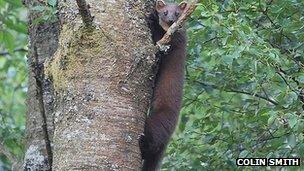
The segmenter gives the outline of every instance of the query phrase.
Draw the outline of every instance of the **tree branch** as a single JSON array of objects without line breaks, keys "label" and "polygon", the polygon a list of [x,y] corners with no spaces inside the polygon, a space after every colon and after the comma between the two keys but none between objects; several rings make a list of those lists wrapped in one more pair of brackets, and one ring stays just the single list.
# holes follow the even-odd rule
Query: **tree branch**
[{"label": "tree branch", "polygon": [[83,22],[84,23],[86,27],[90,27],[92,26],[93,18],[95,17],[91,16],[90,9],[89,11],[90,6],[86,4],[86,1],[84,0],[76,0],[77,4],[79,8],[79,12],[82,18]]},{"label": "tree branch", "polygon": [[166,44],[168,44],[171,40],[172,35],[179,29],[182,28],[188,17],[193,13],[197,6],[197,2],[199,1],[196,1],[196,2],[189,5],[187,5],[186,9],[181,15],[178,20],[171,25],[168,29],[164,36],[156,43],[159,50],[162,51],[166,50],[167,49]]},{"label": "tree branch", "polygon": [[298,95],[299,95],[299,92],[295,89],[297,88],[295,88],[289,84],[289,83],[283,75],[284,74],[285,75],[287,74],[283,72],[279,70],[275,72],[281,77],[284,82],[292,91]]}]

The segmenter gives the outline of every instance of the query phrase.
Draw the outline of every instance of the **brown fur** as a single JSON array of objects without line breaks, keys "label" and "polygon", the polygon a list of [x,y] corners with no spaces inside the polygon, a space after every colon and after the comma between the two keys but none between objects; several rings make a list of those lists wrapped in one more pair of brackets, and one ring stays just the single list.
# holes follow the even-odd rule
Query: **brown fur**
[{"label": "brown fur", "polygon": [[[170,48],[168,52],[156,54],[158,55],[160,62],[159,69],[157,74],[151,107],[150,113],[146,121],[144,135],[141,140],[141,149],[144,162],[143,171],[154,171],[158,169],[164,152],[171,136],[176,126],[181,106],[183,86],[184,76],[184,68],[186,57],[186,34],[184,28],[174,34],[170,43]],[[156,42],[161,39],[165,32],[172,23],[176,21],[184,9],[185,2],[179,5],[175,4],[167,4],[160,0],[156,1],[157,16],[150,16],[150,26],[154,42]],[[174,15],[177,11],[179,15]],[[166,15],[163,14],[167,11]]]}]

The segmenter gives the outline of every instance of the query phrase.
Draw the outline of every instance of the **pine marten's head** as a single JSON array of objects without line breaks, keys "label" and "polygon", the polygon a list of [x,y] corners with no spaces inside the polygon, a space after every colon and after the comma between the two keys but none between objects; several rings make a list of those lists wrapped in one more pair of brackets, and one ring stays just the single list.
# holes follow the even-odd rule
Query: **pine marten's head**
[{"label": "pine marten's head", "polygon": [[187,5],[187,3],[186,2],[182,2],[178,5],[174,3],[170,3],[166,4],[163,0],[157,0],[156,3],[156,7],[155,7],[158,14],[159,19],[159,23],[164,30],[167,31],[170,26],[177,20],[185,9]]}]

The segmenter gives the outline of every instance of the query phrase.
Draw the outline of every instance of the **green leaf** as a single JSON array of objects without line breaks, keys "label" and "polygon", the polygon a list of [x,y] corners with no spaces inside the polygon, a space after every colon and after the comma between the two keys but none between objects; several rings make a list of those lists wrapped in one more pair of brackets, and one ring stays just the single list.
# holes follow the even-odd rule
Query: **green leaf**
[{"label": "green leaf", "polygon": [[38,5],[33,7],[30,9],[34,11],[42,12],[46,9],[45,6]]},{"label": "green leaf", "polygon": [[298,120],[297,116],[293,114],[290,114],[288,121],[290,128],[292,128],[297,124]]},{"label": "green leaf", "polygon": [[4,30],[3,32],[0,28],[0,42],[3,42],[3,36],[4,38],[3,34],[4,36]]},{"label": "green leaf", "polygon": [[18,32],[22,33],[27,34],[27,27],[25,22],[21,22],[21,21],[17,23],[15,23],[11,20],[4,20],[4,24],[9,28]]},{"label": "green leaf", "polygon": [[271,114],[267,122],[269,127],[270,126],[271,126],[276,119],[277,119],[277,115],[273,112],[270,112]]},{"label": "green leaf", "polygon": [[296,138],[295,134],[291,134],[288,136],[287,143],[287,148],[291,148],[295,147],[297,140],[296,142]]},{"label": "green leaf", "polygon": [[12,34],[7,31],[3,33],[3,42],[7,49],[10,53],[13,53],[14,49],[14,38]]},{"label": "green leaf", "polygon": [[239,157],[242,158],[248,157],[246,156],[250,153],[246,150],[244,150],[240,153]]},{"label": "green leaf", "polygon": [[53,7],[55,7],[57,3],[57,0],[48,0],[48,4]]},{"label": "green leaf", "polygon": [[304,83],[304,73],[298,77],[298,80],[300,83]]},{"label": "green leaf", "polygon": [[15,7],[21,7],[22,5],[22,1],[20,0],[3,0],[6,1],[6,2],[11,4]]}]

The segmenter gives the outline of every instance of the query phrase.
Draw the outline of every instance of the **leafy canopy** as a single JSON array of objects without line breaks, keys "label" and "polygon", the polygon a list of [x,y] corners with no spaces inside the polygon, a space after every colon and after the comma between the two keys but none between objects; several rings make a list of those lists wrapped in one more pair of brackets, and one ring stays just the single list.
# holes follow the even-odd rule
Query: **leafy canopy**
[{"label": "leafy canopy", "polygon": [[[184,91],[184,98],[179,127],[168,149],[163,168],[165,170],[238,170],[245,169],[235,166],[235,159],[239,157],[304,157],[304,117],[303,113],[304,103],[304,44],[304,2],[299,0],[256,1],[244,0],[240,1],[232,0],[207,0],[200,3],[192,17],[188,27],[188,59],[186,69],[186,83]],[[256,167],[251,169],[261,170]]]},{"label": "leafy canopy", "polygon": [[[27,77],[26,60],[25,56],[27,41],[27,26],[25,20],[26,12],[20,0],[0,0],[0,149],[0,170],[10,170],[9,165],[13,163],[12,159],[17,160],[21,160],[23,157],[24,146],[23,141],[25,126],[25,97],[27,89]],[[5,149],[5,155],[3,155],[3,149]]]}]

